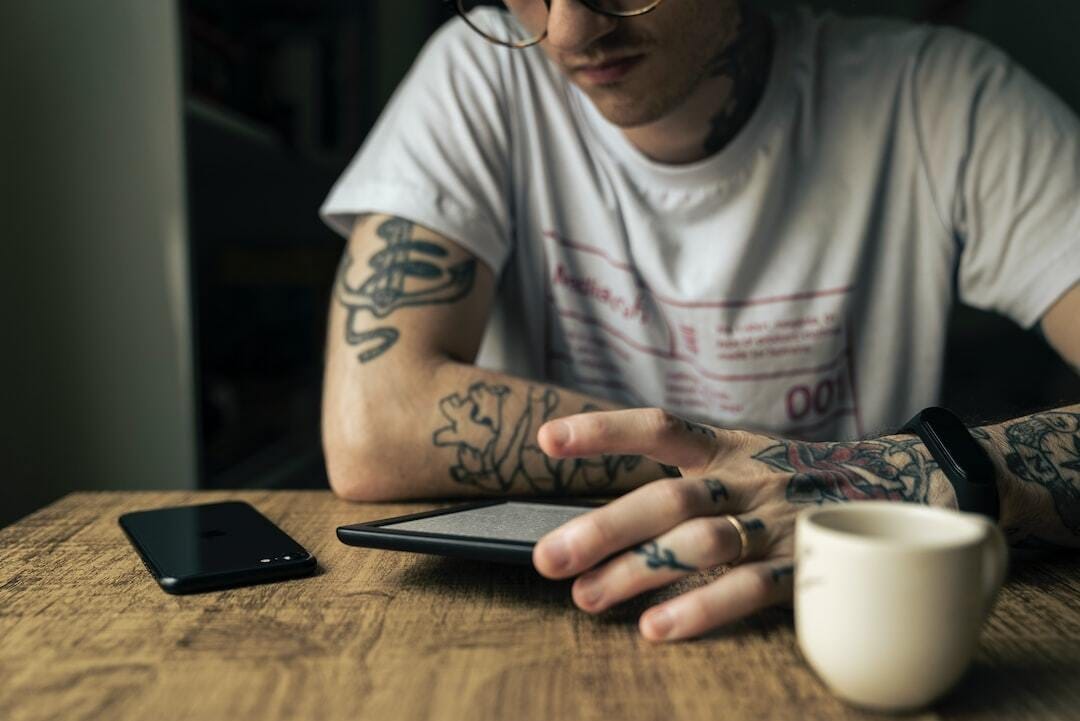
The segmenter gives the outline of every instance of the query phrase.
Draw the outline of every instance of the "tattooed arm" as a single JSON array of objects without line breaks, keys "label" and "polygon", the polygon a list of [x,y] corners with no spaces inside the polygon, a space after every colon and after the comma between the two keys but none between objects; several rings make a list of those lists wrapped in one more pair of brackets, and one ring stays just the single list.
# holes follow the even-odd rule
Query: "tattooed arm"
[{"label": "tattooed arm", "polygon": [[976,429],[974,433],[989,453],[996,467],[1001,505],[1001,523],[1011,545],[1020,548],[1042,550],[1080,547],[1080,404]]},{"label": "tattooed arm", "polygon": [[611,404],[570,391],[479,369],[473,366],[494,293],[493,273],[455,243],[401,218],[369,215],[358,222],[340,265],[331,302],[323,402],[323,443],[332,488],[343,497],[360,500],[503,493],[614,493],[675,472],[638,456],[606,455],[581,459],[552,459],[541,452],[536,442],[537,429],[547,420],[583,411],[615,408]]},{"label": "tattooed arm", "polygon": [[[1001,523],[1011,544],[1015,547],[1037,549],[1080,548],[1080,404],[1013,420],[980,429],[976,433],[990,454],[996,466],[1002,504]],[[1080,283],[1058,300],[1042,319],[1041,329],[1046,339],[1068,363],[1080,373]]]},{"label": "tattooed arm", "polygon": [[[775,603],[791,600],[793,577],[793,539],[796,514],[808,506],[864,500],[920,503],[955,508],[957,499],[948,480],[919,437],[898,434],[853,442],[812,443],[691,424],[658,409],[636,409],[568,417],[545,425],[538,436],[542,449],[554,456],[571,458],[579,454],[639,453],[679,467],[682,476],[653,482],[571,521],[541,539],[534,550],[533,561],[540,573],[557,579],[577,576],[572,593],[577,606],[594,614],[649,589],[668,584],[687,574],[729,563],[735,567],[713,581],[647,610],[639,622],[643,635],[656,641],[691,637]],[[1001,501],[1001,522],[1015,547],[1080,549],[1080,406],[1072,406],[974,430],[995,461]]]}]

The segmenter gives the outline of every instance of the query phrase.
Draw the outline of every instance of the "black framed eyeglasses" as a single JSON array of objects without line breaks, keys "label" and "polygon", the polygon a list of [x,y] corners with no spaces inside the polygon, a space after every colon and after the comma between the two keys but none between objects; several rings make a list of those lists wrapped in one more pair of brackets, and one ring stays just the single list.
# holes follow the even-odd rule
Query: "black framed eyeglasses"
[{"label": "black framed eyeglasses", "polygon": [[[537,44],[546,37],[549,11],[551,0],[444,0],[475,31],[492,43],[515,49],[525,48]],[[580,2],[595,13],[616,18],[634,17],[649,13],[661,4],[664,0],[573,0]]]}]

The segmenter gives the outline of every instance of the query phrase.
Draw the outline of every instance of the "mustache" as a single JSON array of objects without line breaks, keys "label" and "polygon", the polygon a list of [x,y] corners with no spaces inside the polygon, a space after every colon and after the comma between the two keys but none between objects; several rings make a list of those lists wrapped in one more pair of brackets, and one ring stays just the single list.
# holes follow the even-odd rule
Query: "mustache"
[{"label": "mustache", "polygon": [[599,65],[614,60],[642,54],[653,45],[651,39],[638,33],[618,32],[599,39],[582,53],[563,57],[563,65],[574,68]]}]

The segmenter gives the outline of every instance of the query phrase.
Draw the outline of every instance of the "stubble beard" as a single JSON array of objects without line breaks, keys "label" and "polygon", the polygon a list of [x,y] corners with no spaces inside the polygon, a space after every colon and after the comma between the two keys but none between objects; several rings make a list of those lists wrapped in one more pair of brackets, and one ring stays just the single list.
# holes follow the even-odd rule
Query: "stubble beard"
[{"label": "stubble beard", "polygon": [[691,97],[708,77],[707,67],[702,67],[698,73],[678,84],[659,81],[653,83],[653,88],[620,97],[603,89],[595,93],[586,92],[600,113],[612,124],[623,129],[629,129],[644,126],[657,122],[678,108]]},{"label": "stubble beard", "polygon": [[[606,120],[619,128],[632,129],[657,122],[683,105],[715,74],[713,68],[716,59],[734,39],[729,35],[719,43],[720,47],[705,47],[688,56],[672,59],[648,56],[644,65],[659,64],[662,70],[652,72],[652,77],[638,79],[630,76],[625,87],[582,89]],[[691,39],[682,39],[671,46],[695,47]],[[653,68],[641,67],[639,71]],[[704,47],[700,42],[696,47]]]}]

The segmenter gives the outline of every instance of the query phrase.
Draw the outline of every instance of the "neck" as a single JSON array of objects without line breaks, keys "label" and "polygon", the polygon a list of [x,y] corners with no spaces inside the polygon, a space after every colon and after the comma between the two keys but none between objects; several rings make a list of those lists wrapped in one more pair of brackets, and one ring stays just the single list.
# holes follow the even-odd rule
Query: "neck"
[{"label": "neck", "polygon": [[724,39],[719,50],[712,59],[702,80],[686,100],[670,113],[654,123],[623,130],[624,135],[645,155],[661,163],[684,164],[701,160],[723,150],[746,125],[764,94],[773,55],[773,31],[770,21],[758,12],[740,4],[738,19],[730,36]]}]

